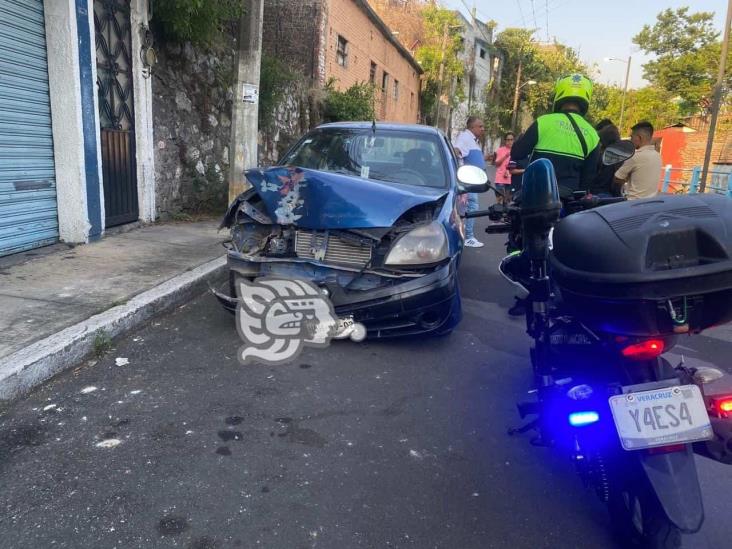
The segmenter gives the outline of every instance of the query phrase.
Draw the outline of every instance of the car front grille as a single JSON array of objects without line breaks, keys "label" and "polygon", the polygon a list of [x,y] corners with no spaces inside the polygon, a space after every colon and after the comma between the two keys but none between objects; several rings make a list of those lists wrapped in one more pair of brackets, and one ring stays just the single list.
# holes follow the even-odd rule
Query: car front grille
[{"label": "car front grille", "polygon": [[[370,246],[362,246],[357,243],[344,240],[333,234],[329,234],[303,230],[296,230],[295,245],[296,255],[300,258],[320,260],[325,263],[341,264],[359,267],[364,267],[370,262],[372,255],[372,250]],[[327,244],[324,248],[327,237]]]}]

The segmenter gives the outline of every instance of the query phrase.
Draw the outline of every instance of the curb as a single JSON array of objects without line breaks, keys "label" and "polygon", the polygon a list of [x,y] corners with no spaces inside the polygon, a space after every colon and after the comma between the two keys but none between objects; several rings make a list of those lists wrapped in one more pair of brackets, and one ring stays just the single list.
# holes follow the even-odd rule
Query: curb
[{"label": "curb", "polygon": [[175,277],[130,299],[127,303],[109,309],[32,344],[0,360],[0,402],[6,402],[22,396],[58,373],[79,363],[93,350],[95,337],[101,329],[111,338],[125,334],[152,316],[167,310],[203,291],[209,284],[224,273],[226,266],[226,256],[222,256]]}]

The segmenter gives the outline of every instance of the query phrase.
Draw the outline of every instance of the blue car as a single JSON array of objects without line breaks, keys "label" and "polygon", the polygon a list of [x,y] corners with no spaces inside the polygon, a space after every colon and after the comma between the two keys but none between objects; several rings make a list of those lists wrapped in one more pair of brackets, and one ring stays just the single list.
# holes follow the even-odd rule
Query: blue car
[{"label": "blue car", "polygon": [[228,292],[215,292],[222,304],[232,312],[237,308],[236,288],[238,276],[250,280],[260,277],[301,278],[318,286],[330,298],[339,319],[351,319],[364,325],[370,338],[420,334],[449,334],[461,320],[461,304],[457,273],[464,237],[458,202],[461,193],[486,191],[485,172],[468,165],[458,169],[458,161],[445,135],[435,128],[418,125],[368,123],[326,123],[307,133],[273,168],[249,170],[245,175],[251,186],[230,205],[221,226],[230,228],[232,240],[228,254],[229,277]]}]

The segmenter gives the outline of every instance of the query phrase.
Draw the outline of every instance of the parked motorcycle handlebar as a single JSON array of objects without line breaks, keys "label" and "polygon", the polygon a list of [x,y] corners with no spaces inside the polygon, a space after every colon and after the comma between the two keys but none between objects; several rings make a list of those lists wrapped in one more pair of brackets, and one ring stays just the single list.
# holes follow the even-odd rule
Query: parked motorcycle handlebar
[{"label": "parked motorcycle handlebar", "polygon": [[477,211],[467,212],[462,216],[467,219],[473,218],[482,217],[483,217],[491,215],[491,211],[489,210],[475,210]]}]

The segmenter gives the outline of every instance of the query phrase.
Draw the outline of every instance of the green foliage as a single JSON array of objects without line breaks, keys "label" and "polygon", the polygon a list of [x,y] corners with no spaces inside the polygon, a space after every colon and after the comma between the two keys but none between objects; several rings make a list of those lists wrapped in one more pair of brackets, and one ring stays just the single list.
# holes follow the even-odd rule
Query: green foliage
[{"label": "green foliage", "polygon": [[689,13],[689,7],[682,7],[675,11],[669,8],[659,13],[656,22],[653,26],[645,25],[639,34],[634,37],[633,41],[647,52],[662,56],[670,55],[678,57],[690,51],[695,51],[704,46],[715,43],[719,37],[719,33],[713,29],[713,13],[707,12]]},{"label": "green foliage", "polygon": [[[522,70],[521,79],[524,82],[532,78],[526,75],[538,71],[538,47],[533,38],[533,31],[519,28],[507,28],[498,34],[495,41],[495,45],[503,54],[504,61],[500,86],[492,91],[493,101],[487,107],[484,123],[485,122],[488,133],[495,136],[500,135],[511,129],[512,109],[519,64]],[[522,95],[526,91],[526,87],[521,90]]]},{"label": "green foliage", "polygon": [[433,4],[425,7],[421,12],[424,33],[422,43],[415,53],[415,57],[424,71],[425,80],[421,96],[422,102],[422,111],[428,115],[432,115],[436,108],[438,96],[442,87],[442,95],[447,94],[451,105],[456,105],[464,99],[463,85],[458,85],[455,93],[450,95],[449,84],[453,79],[461,79],[464,74],[464,63],[457,57],[464,47],[461,38],[462,27],[460,20],[454,11],[442,8]]},{"label": "green foliage", "polygon": [[524,81],[531,79],[537,81],[536,85],[526,86],[524,94],[526,98],[526,104],[529,111],[535,118],[552,111],[553,107],[554,86],[558,79],[573,73],[589,74],[589,68],[582,63],[575,51],[571,48],[561,44],[556,44],[540,47],[537,52],[536,62],[529,66],[529,71]]},{"label": "green foliage", "polygon": [[[511,129],[514,96],[520,65],[521,69],[519,99],[519,110],[525,109],[535,118],[552,110],[553,92],[556,80],[563,76],[576,72],[588,74],[589,70],[581,61],[574,50],[559,43],[540,45],[534,40],[534,31],[520,28],[508,28],[497,35],[495,44],[503,53],[504,63],[500,87],[492,90],[493,104],[486,107],[485,122],[491,135],[499,135]],[[531,80],[536,81],[533,85],[525,84]]]},{"label": "green foliage", "polygon": [[155,0],[153,21],[157,28],[161,31],[164,38],[172,42],[182,43],[188,41],[196,45],[210,46],[220,35],[220,29],[227,22],[237,19],[242,13],[242,0]]},{"label": "green foliage", "polygon": [[106,331],[102,330],[98,330],[95,334],[94,339],[92,345],[94,356],[98,359],[102,358],[111,348],[112,344],[111,338]]},{"label": "green foliage", "polygon": [[[623,127],[619,128],[622,136],[628,136],[630,132],[630,127],[641,120],[647,120],[659,129],[677,122],[680,117],[679,105],[674,101],[671,93],[658,87],[648,86],[634,90],[628,90],[625,103],[625,110]],[[595,88],[595,93],[591,113],[593,122],[607,117],[618,125],[620,118],[623,90],[617,86],[606,86],[597,84]]]},{"label": "green foliage", "polygon": [[188,172],[190,188],[192,197],[187,201],[186,209],[195,215],[206,213],[219,213],[226,208],[228,201],[228,185],[224,171],[217,172],[214,165],[210,164],[203,175],[192,167],[189,167]]},{"label": "green foliage", "polygon": [[335,87],[335,80],[331,79],[325,86],[326,95],[324,103],[324,121],[328,122],[345,121],[366,121],[373,120],[375,115],[375,87],[369,83],[357,83],[343,91],[338,91]]},{"label": "green foliage", "polygon": [[274,114],[285,96],[288,86],[292,84],[297,78],[295,73],[286,65],[282,61],[271,55],[263,54],[261,62],[260,77],[259,102],[259,110],[258,112],[260,129],[269,130],[274,123],[275,118]]},{"label": "green foliage", "polygon": [[653,54],[657,57],[644,65],[644,78],[673,95],[681,98],[680,110],[684,114],[693,114],[698,111],[700,101],[711,96],[717,73],[720,53],[719,33],[713,29],[713,13],[706,12],[690,13],[688,6],[676,10],[666,9],[658,14],[656,22],[653,26],[647,25],[632,39],[646,54]]}]

